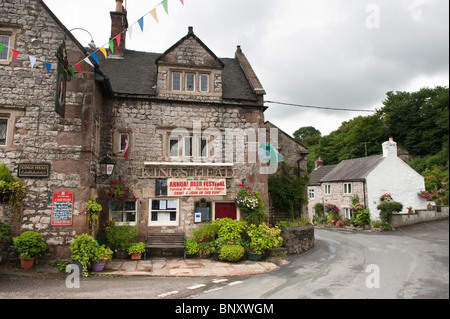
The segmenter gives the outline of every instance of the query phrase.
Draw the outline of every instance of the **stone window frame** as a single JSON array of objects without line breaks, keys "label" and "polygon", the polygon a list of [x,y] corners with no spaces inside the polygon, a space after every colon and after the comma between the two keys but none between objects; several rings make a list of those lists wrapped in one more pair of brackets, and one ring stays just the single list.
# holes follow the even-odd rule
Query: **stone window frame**
[{"label": "stone window frame", "polygon": [[331,184],[324,184],[324,194],[331,194]]},{"label": "stone window frame", "polygon": [[[170,87],[172,92],[181,94],[182,93],[186,94],[187,93],[191,94],[194,93],[210,93],[211,83],[211,73],[203,70],[199,70],[183,69],[175,68],[170,70]],[[192,90],[188,89],[187,84],[188,80],[187,79],[188,75],[194,75],[194,84]],[[177,74],[180,78],[180,87],[176,89],[174,87],[174,76]],[[207,90],[202,90],[202,84],[201,80],[202,76],[207,76]]]},{"label": "stone window frame", "polygon": [[315,197],[315,189],[313,188],[309,188],[308,191],[308,198],[310,199],[314,199]]},{"label": "stone window frame", "polygon": [[[150,198],[149,200],[148,223],[148,227],[154,227],[169,226],[178,227],[180,223],[180,199],[176,198],[164,197],[160,197],[156,198]],[[175,221],[170,221],[165,220],[159,221],[153,221],[152,218],[153,213],[173,213],[174,211],[176,214]],[[153,209],[153,201],[176,201],[176,208],[170,209],[168,208],[164,209],[158,208],[160,209]]]},{"label": "stone window frame", "polygon": [[346,182],[348,183],[343,183],[343,191],[344,195],[351,195],[352,193],[352,183]]},{"label": "stone window frame", "polygon": [[[167,148],[164,155],[175,160],[189,161],[194,157],[194,153],[196,158],[203,159],[207,159],[214,156],[210,153],[213,148],[212,138],[211,136],[209,141],[203,136],[197,136],[197,139],[194,139],[194,133],[186,129],[177,133],[178,139],[177,145],[176,156],[174,151],[172,154],[171,146],[173,141],[177,140],[175,136],[172,135],[173,131],[168,129],[165,133],[162,133],[163,139],[163,143],[167,144]],[[189,154],[186,154],[187,147],[186,146],[186,141],[187,137],[191,139],[191,148]],[[206,150],[200,148],[205,143]]]},{"label": "stone window frame", "polygon": [[345,218],[351,219],[352,215],[352,209],[347,207],[345,207],[343,208],[344,212],[343,213]]},{"label": "stone window frame", "polygon": [[7,119],[6,136],[6,142],[4,145],[0,145],[0,149],[8,150],[13,147],[14,141],[15,127],[16,119],[24,115],[24,107],[15,107],[1,106],[0,104],[0,118]]},{"label": "stone window frame", "polygon": [[15,49],[16,47],[16,42],[17,36],[20,30],[20,28],[21,27],[2,24],[0,24],[0,36],[5,36],[9,38],[9,42],[8,46],[5,46],[3,50],[7,50],[7,58],[5,59],[0,59],[0,65],[8,65],[12,62],[13,56],[10,52],[11,49]]},{"label": "stone window frame", "polygon": [[113,150],[114,154],[119,155],[124,155],[124,150],[122,146],[122,138],[124,135],[128,134],[129,143],[128,150],[129,154],[131,153],[132,147],[134,144],[134,137],[133,130],[131,129],[118,129],[114,131],[113,144]]}]

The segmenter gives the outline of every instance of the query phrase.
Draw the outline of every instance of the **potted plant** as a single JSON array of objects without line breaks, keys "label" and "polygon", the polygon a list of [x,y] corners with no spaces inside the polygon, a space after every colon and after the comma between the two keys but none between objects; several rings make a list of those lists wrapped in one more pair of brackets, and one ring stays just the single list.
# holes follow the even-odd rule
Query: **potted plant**
[{"label": "potted plant", "polygon": [[127,250],[129,246],[133,243],[138,235],[139,231],[138,226],[132,226],[128,224],[120,226],[114,224],[108,227],[106,235],[107,239],[108,246],[115,251],[115,258],[122,259],[126,259],[128,255]]},{"label": "potted plant", "polygon": [[209,258],[214,251],[215,253],[215,242],[213,241],[209,241],[211,242],[202,242],[198,243],[199,253],[199,257],[202,258]]},{"label": "potted plant", "polygon": [[144,242],[135,242],[137,243],[132,243],[127,249],[128,254],[131,255],[131,259],[134,260],[140,260],[142,256],[142,253],[144,253],[146,249],[145,244]]},{"label": "potted plant", "polygon": [[247,233],[250,238],[250,250],[248,254],[248,260],[260,260],[263,254],[266,250],[278,247],[282,245],[283,240],[281,236],[281,230],[277,227],[272,228],[268,226],[264,223],[257,226],[253,224],[248,227]]},{"label": "potted plant", "polygon": [[189,239],[185,241],[185,248],[186,256],[189,258],[194,258],[198,255],[199,249],[197,241],[190,239]]},{"label": "potted plant", "polygon": [[92,199],[88,200],[86,204],[86,209],[87,219],[90,230],[90,235],[94,237],[96,236],[98,230],[99,224],[99,214],[102,210],[103,209],[101,204],[97,203],[96,199],[97,200],[98,196],[97,195]]},{"label": "potted plant", "polygon": [[103,245],[99,245],[94,251],[94,255],[92,259],[92,270],[95,272],[99,272],[103,271],[104,267],[105,267],[106,263],[112,259],[113,251],[107,247]]},{"label": "potted plant", "polygon": [[43,237],[42,234],[32,231],[27,231],[13,239],[14,246],[20,255],[21,264],[21,268],[26,269],[30,269],[34,264],[35,259],[43,254],[46,250],[47,246]]},{"label": "potted plant", "polygon": [[71,253],[72,251],[71,259],[81,267],[80,271],[86,278],[88,275],[88,271],[87,266],[90,261],[94,260],[98,247],[100,246],[96,240],[92,236],[85,234],[80,235],[75,235],[75,239],[70,246]]},{"label": "potted plant", "polygon": [[267,217],[267,213],[265,208],[264,203],[260,195],[257,191],[253,192],[250,187],[246,187],[243,183],[238,186],[242,188],[238,193],[235,199],[236,206],[240,209],[244,216],[245,221],[249,224],[259,224],[264,222]]}]

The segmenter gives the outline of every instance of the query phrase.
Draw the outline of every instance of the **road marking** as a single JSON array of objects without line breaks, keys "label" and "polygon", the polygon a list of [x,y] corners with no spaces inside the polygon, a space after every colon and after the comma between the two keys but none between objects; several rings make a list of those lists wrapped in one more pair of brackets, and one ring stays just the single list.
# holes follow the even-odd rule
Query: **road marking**
[{"label": "road marking", "polygon": [[223,287],[218,287],[216,288],[211,289],[209,290],[203,292],[205,293],[209,293],[223,289]]},{"label": "road marking", "polygon": [[172,295],[177,294],[180,292],[178,291],[170,291],[172,292],[168,292],[163,294],[158,295],[158,297],[166,297]]},{"label": "road marking", "polygon": [[227,279],[216,279],[212,280],[212,282],[217,284],[218,283],[226,282],[229,280]]},{"label": "road marking", "polygon": [[199,285],[190,286],[192,287],[187,287],[187,289],[192,290],[193,290],[207,286],[204,284],[197,284]]},{"label": "road marking", "polygon": [[228,286],[232,286],[237,285],[243,283],[243,281],[234,281],[236,282],[232,282],[228,284]]}]

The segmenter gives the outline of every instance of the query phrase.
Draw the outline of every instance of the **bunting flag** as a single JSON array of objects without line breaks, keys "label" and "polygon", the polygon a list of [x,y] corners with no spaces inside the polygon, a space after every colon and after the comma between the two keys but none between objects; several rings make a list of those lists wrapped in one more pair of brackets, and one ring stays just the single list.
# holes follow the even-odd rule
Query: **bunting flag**
[{"label": "bunting flag", "polygon": [[[93,58],[98,65],[99,63],[99,59],[95,52],[101,51],[106,59],[108,56],[107,50],[105,48],[106,45],[108,45],[111,53],[114,53],[114,44],[113,40],[116,39],[117,44],[119,47],[122,40],[122,33],[127,31],[131,40],[132,34],[132,29],[135,24],[139,24],[140,28],[143,33],[144,29],[144,18],[147,14],[151,14],[155,21],[159,24],[157,13],[157,6],[162,5],[166,13],[169,14],[169,10],[168,5],[169,0],[162,0],[156,7],[149,11],[143,16],[131,25],[125,30],[117,35],[108,42],[92,53],[82,60],[75,64],[75,68],[82,74],[82,69],[80,63],[84,61],[86,63],[94,67],[94,66],[90,60],[89,57]],[[37,58],[37,57],[27,54],[30,62],[31,68],[34,68],[37,61],[39,61],[43,63],[48,74],[52,68],[52,64],[46,61]],[[9,47],[8,45],[0,43],[0,55],[5,48],[10,49],[16,62],[19,54],[25,54],[18,50]],[[66,70],[66,72],[71,74],[73,78],[75,74],[73,65]],[[181,3],[184,7],[184,0],[180,0]]]},{"label": "bunting flag", "polygon": [[165,11],[166,11],[167,14],[169,14],[168,9],[168,0],[163,0],[162,3],[163,6]]},{"label": "bunting flag", "polygon": [[14,60],[15,61],[16,61],[18,56],[20,52],[18,50],[12,49],[11,50],[13,54]]},{"label": "bunting flag", "polygon": [[150,12],[153,17],[158,24],[159,24],[157,14],[156,8],[150,11]]},{"label": "bunting flag", "polygon": [[47,70],[47,75],[50,71],[52,66],[52,64],[48,62],[44,62]]},{"label": "bunting flag", "polygon": [[31,68],[34,68],[34,66],[36,62],[37,58],[36,60],[36,57],[32,56],[29,56],[30,64],[31,64]]}]

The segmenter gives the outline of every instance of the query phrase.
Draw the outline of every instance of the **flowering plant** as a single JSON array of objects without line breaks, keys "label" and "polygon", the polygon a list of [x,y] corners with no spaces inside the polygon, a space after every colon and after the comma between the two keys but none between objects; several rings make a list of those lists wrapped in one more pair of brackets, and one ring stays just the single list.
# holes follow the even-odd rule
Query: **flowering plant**
[{"label": "flowering plant", "polygon": [[413,207],[412,206],[408,206],[410,207],[407,207],[408,213],[411,213],[409,214],[414,213]]},{"label": "flowering plant", "polygon": [[238,208],[243,212],[245,221],[249,224],[259,224],[265,221],[267,214],[265,208],[264,203],[261,197],[258,192],[252,192],[250,187],[246,187],[242,184],[238,185],[242,188],[238,193],[235,199],[235,203]]},{"label": "flowering plant", "polygon": [[283,239],[280,234],[281,234],[281,230],[277,226],[272,228],[268,226],[264,223],[257,226],[253,224],[248,228],[247,233],[251,240],[250,244],[250,248],[254,253],[262,254],[265,250],[274,248],[282,246]]},{"label": "flowering plant", "polygon": [[133,201],[135,202],[137,200],[132,191],[131,187],[127,185],[122,181],[118,182],[116,181],[112,181],[111,186],[107,192],[106,197],[110,206],[115,209],[121,209],[126,202]]},{"label": "flowering plant", "polygon": [[418,196],[427,201],[437,201],[435,200],[442,202],[445,196],[446,192],[446,190],[444,189],[439,189],[439,190],[432,192],[430,192],[426,190],[420,191],[418,194]]},{"label": "flowering plant", "polygon": [[392,201],[392,197],[391,194],[386,193],[382,195],[381,194],[380,199],[382,202],[387,201]]},{"label": "flowering plant", "polygon": [[326,212],[330,213],[328,214],[337,213],[335,214],[339,213],[339,207],[333,204],[326,204],[325,207]]}]

